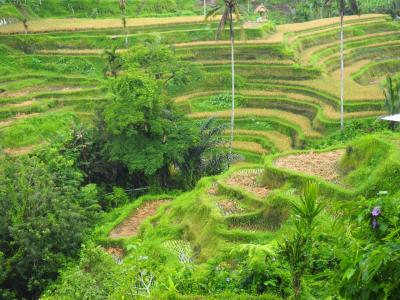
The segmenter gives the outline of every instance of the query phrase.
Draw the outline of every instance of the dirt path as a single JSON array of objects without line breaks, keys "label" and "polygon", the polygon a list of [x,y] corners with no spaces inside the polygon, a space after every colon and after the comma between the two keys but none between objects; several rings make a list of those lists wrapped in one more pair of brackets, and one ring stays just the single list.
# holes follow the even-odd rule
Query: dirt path
[{"label": "dirt path", "polygon": [[275,161],[275,166],[283,169],[287,169],[292,170],[314,176],[320,177],[328,181],[334,181],[340,177],[337,171],[338,164],[340,160],[344,153],[344,149],[335,150],[335,151],[319,153],[312,152],[308,153],[292,155],[285,156],[280,158]]},{"label": "dirt path", "polygon": [[[29,32],[43,32],[66,31],[73,31],[97,29],[102,29],[121,28],[121,18],[90,19],[80,18],[67,18],[61,19],[49,18],[47,19],[37,19],[29,21]],[[140,28],[146,26],[152,26],[173,25],[192,23],[205,23],[204,16],[182,16],[178,17],[150,18],[127,18],[127,27],[136,27]],[[21,22],[9,25],[0,27],[0,34],[11,33],[24,33],[24,28],[22,22]],[[219,15],[215,17],[218,19]]]},{"label": "dirt path", "polygon": [[146,202],[139,207],[133,214],[125,220],[110,233],[110,238],[118,238],[129,237],[137,234],[137,231],[139,227],[146,218],[155,214],[160,206],[169,202],[169,200],[158,200],[154,201],[150,201]]}]

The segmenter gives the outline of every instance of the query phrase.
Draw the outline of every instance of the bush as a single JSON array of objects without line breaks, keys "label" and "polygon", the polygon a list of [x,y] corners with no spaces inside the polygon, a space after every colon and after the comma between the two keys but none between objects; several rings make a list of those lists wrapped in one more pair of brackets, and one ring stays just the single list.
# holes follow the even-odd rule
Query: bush
[{"label": "bush", "polygon": [[105,197],[105,203],[102,205],[104,209],[108,209],[118,207],[122,205],[126,204],[129,202],[129,198],[126,192],[122,188],[114,186],[111,194],[107,194]]}]

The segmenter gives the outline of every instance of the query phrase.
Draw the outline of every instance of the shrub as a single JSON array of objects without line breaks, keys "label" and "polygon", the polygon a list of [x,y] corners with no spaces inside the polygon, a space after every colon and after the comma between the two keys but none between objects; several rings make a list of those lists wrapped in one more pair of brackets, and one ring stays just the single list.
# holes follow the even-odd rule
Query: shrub
[{"label": "shrub", "polygon": [[122,188],[114,186],[113,189],[112,193],[106,195],[105,198],[105,203],[103,203],[103,207],[107,209],[114,208],[125,204],[129,202],[129,198],[126,192]]}]

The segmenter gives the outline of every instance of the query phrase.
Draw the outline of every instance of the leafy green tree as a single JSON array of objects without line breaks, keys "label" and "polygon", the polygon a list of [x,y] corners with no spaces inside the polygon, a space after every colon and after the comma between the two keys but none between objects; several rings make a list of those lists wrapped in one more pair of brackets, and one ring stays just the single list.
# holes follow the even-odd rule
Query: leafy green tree
[{"label": "leafy green tree", "polygon": [[[386,78],[386,82],[385,86],[383,90],[385,98],[385,106],[389,114],[390,115],[400,114],[400,84],[396,83],[389,74]],[[397,123],[395,122],[391,122],[390,127],[393,131],[396,127]]]},{"label": "leafy green tree", "polygon": [[369,200],[362,199],[360,203],[349,204],[348,210],[350,213],[345,216],[349,222],[347,228],[347,238],[338,245],[338,259],[340,259],[340,269],[335,278],[333,278],[340,291],[340,295],[345,299],[359,299],[363,300],[372,299],[397,299],[400,293],[400,231],[398,226],[400,219],[400,215],[399,194],[392,196],[387,196],[379,199]]},{"label": "leafy green tree", "polygon": [[116,80],[112,87],[114,99],[104,110],[105,129],[109,136],[105,148],[111,161],[121,161],[131,173],[135,172],[151,178],[157,177],[161,186],[166,186],[168,175],[168,165],[182,156],[193,139],[193,133],[189,126],[180,121],[180,117],[173,111],[172,107],[166,105],[161,94],[161,89],[155,80],[137,70],[127,73]]},{"label": "leafy green tree", "polygon": [[130,50],[126,58],[127,64],[127,69],[135,70],[140,69],[160,83],[166,88],[173,86],[180,88],[190,83],[200,76],[200,72],[196,66],[192,64],[183,61],[177,57],[170,46],[164,45],[156,41],[143,44],[139,44]]},{"label": "leafy green tree", "polygon": [[234,15],[236,16],[236,20],[239,20],[240,16],[239,5],[239,0],[224,0],[223,3],[219,4],[207,13],[207,17],[214,17],[218,13],[222,11],[222,15],[217,31],[217,39],[220,39],[221,35],[223,32],[227,23],[229,24],[229,28],[231,47],[231,65],[232,87],[232,95],[231,124],[231,134],[229,148],[230,154],[232,154],[232,151],[234,136],[235,106],[235,65],[234,44],[235,40],[234,29]]},{"label": "leafy green tree", "polygon": [[69,258],[77,255],[81,244],[94,219],[99,208],[95,194],[86,190],[81,190],[82,174],[74,168],[73,157],[62,157],[53,151],[44,152],[39,156],[25,157],[14,160],[7,158],[0,162],[0,173],[4,175],[0,177],[0,250],[4,255],[5,272],[3,281],[0,285],[1,289],[16,293],[17,297],[37,298],[45,287],[57,277],[58,268],[67,262]]},{"label": "leafy green tree", "polygon": [[75,266],[66,269],[61,272],[61,278],[60,283],[56,286],[50,287],[41,298],[46,300],[55,299],[107,299],[108,297],[116,287],[116,283],[118,280],[118,266],[111,256],[106,253],[103,248],[89,244],[89,245],[82,247],[79,263]]}]

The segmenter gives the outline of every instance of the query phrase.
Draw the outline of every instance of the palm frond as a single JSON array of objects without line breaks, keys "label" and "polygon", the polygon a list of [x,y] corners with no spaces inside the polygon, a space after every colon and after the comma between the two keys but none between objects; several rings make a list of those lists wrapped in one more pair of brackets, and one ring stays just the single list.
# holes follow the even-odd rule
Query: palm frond
[{"label": "palm frond", "polygon": [[215,5],[217,6],[214,6],[210,9],[208,11],[206,15],[206,20],[208,20],[208,19],[213,17],[217,15],[217,14],[221,9],[224,6],[220,5]]},{"label": "palm frond", "polygon": [[351,12],[354,13],[358,14],[359,16],[361,13],[361,7],[358,2],[357,0],[349,0],[349,4]]},{"label": "palm frond", "polygon": [[317,202],[319,190],[318,184],[310,182],[305,187],[303,193],[300,198],[300,202],[291,202],[290,205],[293,212],[301,218],[307,221],[310,227],[311,226],[316,216],[323,210],[324,206],[320,203]]},{"label": "palm frond", "polygon": [[222,16],[217,30],[216,39],[220,39],[221,36],[225,28],[226,24],[230,17],[229,9],[227,8],[226,7]]}]

